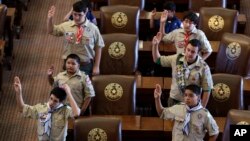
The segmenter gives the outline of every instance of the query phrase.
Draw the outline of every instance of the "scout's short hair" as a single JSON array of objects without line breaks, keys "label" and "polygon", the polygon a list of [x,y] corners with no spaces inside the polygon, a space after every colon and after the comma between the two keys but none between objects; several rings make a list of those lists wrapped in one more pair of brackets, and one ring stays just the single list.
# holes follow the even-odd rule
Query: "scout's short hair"
[{"label": "scout's short hair", "polygon": [[185,90],[190,90],[198,96],[199,95],[201,95],[201,91],[202,91],[200,86],[193,84],[191,84],[187,86],[186,85]]},{"label": "scout's short hair", "polygon": [[69,58],[72,59],[76,60],[77,63],[80,64],[80,57],[78,55],[74,54],[69,54],[66,59],[65,61],[67,61]]},{"label": "scout's short hair", "polygon": [[183,21],[186,19],[187,19],[191,21],[196,25],[198,24],[199,18],[196,13],[192,12],[188,12],[185,16],[184,14]]},{"label": "scout's short hair", "polygon": [[163,6],[163,8],[167,10],[174,11],[176,10],[176,6],[174,2],[172,1],[167,1],[169,2],[165,2]]},{"label": "scout's short hair", "polygon": [[74,3],[73,6],[73,11],[78,12],[84,12],[85,13],[87,9],[88,6],[87,6],[86,2],[78,1]]},{"label": "scout's short hair", "polygon": [[199,52],[201,48],[201,42],[197,39],[192,39],[189,41],[189,45],[190,44],[194,47],[198,47]]},{"label": "scout's short hair", "polygon": [[67,95],[64,89],[63,89],[59,87],[56,87],[52,89],[50,93],[51,96],[52,94],[59,99],[60,103],[61,102],[65,100]]}]

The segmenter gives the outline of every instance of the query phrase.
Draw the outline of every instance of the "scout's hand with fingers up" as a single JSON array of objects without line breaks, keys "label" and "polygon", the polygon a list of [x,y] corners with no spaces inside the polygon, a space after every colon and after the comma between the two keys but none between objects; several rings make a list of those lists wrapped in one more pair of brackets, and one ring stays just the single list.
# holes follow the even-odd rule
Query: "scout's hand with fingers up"
[{"label": "scout's hand with fingers up", "polygon": [[162,33],[160,32],[158,32],[156,36],[153,37],[152,44],[154,46],[158,45],[160,42],[162,37]]},{"label": "scout's hand with fingers up", "polygon": [[14,88],[17,94],[20,94],[22,90],[22,88],[20,80],[18,76],[15,76],[14,79]]},{"label": "scout's hand with fingers up", "polygon": [[52,6],[51,6],[48,12],[48,18],[53,18],[55,14],[55,9],[56,9],[54,5]]},{"label": "scout's hand with fingers up", "polygon": [[48,69],[47,74],[48,75],[50,76],[53,75],[54,71],[54,65],[53,65]]},{"label": "scout's hand with fingers up", "polygon": [[154,91],[154,96],[155,100],[156,98],[160,98],[162,93],[162,90],[160,85],[158,84],[156,84],[156,87]]},{"label": "scout's hand with fingers up", "polygon": [[161,21],[161,23],[165,23],[168,17],[168,11],[166,10],[164,10],[161,15],[160,23]]}]

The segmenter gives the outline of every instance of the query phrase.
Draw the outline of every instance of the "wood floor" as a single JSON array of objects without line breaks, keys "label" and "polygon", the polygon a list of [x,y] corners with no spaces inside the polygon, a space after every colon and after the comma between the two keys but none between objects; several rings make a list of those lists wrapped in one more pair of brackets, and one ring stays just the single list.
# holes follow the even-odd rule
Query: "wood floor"
[{"label": "wood floor", "polygon": [[[55,74],[61,70],[61,61],[60,56],[62,53],[63,42],[61,38],[51,36],[46,33],[46,23],[47,11],[51,5],[55,5],[57,7],[54,22],[59,23],[62,21],[63,17],[71,7],[72,3],[77,0],[31,0],[28,6],[28,11],[23,13],[23,22],[24,28],[21,33],[21,40],[14,40],[14,59],[11,71],[4,70],[3,91],[0,95],[0,141],[32,141],[37,140],[36,128],[36,124],[35,120],[26,119],[22,118],[21,114],[17,110],[14,90],[12,85],[14,76],[19,76],[23,86],[23,95],[25,103],[32,105],[41,102],[47,101],[48,95],[51,87],[48,85],[46,73],[51,64],[54,64],[57,70]],[[250,20],[250,11],[246,10],[250,7],[248,0],[241,0],[243,8],[241,12],[247,15]],[[246,29],[246,34],[250,35],[250,24],[248,19],[248,21]]]}]

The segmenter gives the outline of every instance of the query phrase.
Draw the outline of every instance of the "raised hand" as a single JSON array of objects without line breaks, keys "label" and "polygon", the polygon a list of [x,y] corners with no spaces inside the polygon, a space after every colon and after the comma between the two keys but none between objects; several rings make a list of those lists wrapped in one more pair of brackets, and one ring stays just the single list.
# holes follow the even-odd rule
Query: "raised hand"
[{"label": "raised hand", "polygon": [[152,44],[154,45],[158,45],[160,42],[162,37],[162,33],[160,32],[158,32],[156,36],[153,37]]},{"label": "raised hand", "polygon": [[16,93],[20,93],[22,90],[22,88],[20,80],[18,76],[15,76],[14,78],[14,82],[13,86],[14,84],[14,88],[16,92]]},{"label": "raised hand", "polygon": [[168,11],[166,10],[164,10],[161,15],[160,23],[161,21],[161,23],[165,23],[168,17]]},{"label": "raised hand", "polygon": [[67,96],[70,92],[70,86],[69,88],[68,84],[64,83],[66,84],[62,84],[61,86],[58,86],[63,89],[64,89],[67,94]]},{"label": "raised hand", "polygon": [[151,17],[154,18],[156,14],[156,8],[154,8],[151,12]]},{"label": "raised hand", "polygon": [[154,91],[154,98],[160,98],[162,93],[162,90],[160,85],[158,84],[156,84],[156,87]]},{"label": "raised hand", "polygon": [[48,75],[50,76],[53,75],[54,71],[54,65],[53,65],[48,69],[47,74]]},{"label": "raised hand", "polygon": [[53,18],[55,14],[55,9],[57,8],[53,5],[54,6],[51,6],[48,12],[48,18]]}]

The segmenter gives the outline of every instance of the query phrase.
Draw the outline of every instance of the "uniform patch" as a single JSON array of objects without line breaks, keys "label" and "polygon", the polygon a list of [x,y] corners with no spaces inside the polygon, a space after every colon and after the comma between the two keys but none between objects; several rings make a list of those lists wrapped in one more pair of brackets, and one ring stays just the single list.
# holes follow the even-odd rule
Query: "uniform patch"
[{"label": "uniform patch", "polygon": [[91,85],[91,81],[89,77],[90,76],[86,76],[85,82],[87,85]]}]

